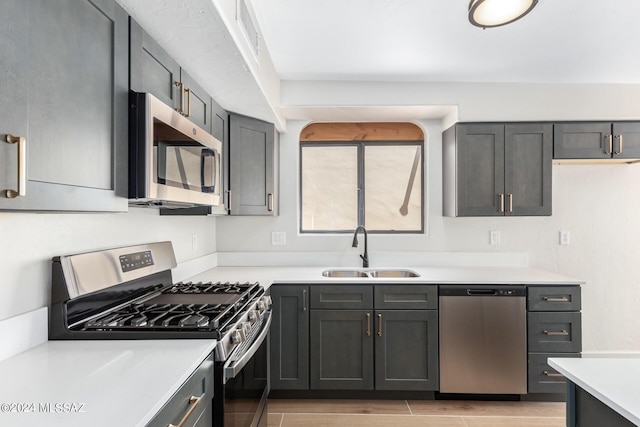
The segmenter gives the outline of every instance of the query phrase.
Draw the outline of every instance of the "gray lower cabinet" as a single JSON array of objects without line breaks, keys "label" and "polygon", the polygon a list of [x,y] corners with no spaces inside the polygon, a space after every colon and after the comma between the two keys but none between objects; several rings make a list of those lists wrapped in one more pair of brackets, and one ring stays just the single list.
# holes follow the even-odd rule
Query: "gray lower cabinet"
[{"label": "gray lower cabinet", "polygon": [[635,159],[640,158],[640,122],[571,122],[554,124],[554,159]]},{"label": "gray lower cabinet", "polygon": [[371,311],[363,310],[312,310],[310,317],[310,371],[311,389],[318,390],[372,390],[374,385],[373,366],[373,339],[371,329]]},{"label": "gray lower cabinet", "polygon": [[212,425],[213,419],[212,415],[213,411],[212,402],[214,391],[213,381],[214,375],[213,365],[214,367],[213,353],[200,364],[200,365],[178,390],[173,395],[147,425],[147,427],[165,427],[170,425],[188,427],[207,427]]},{"label": "gray lower cabinet", "polygon": [[[0,54],[3,58],[0,82],[0,210],[67,211],[127,211],[128,50],[128,15],[114,0],[8,0],[0,2],[0,15],[4,18],[0,32]],[[14,192],[23,194],[13,198]]]},{"label": "gray lower cabinet", "polygon": [[278,215],[278,135],[273,124],[257,119],[236,114],[229,114],[229,179],[228,202],[231,215],[260,215],[271,216]]},{"label": "gray lower cabinet", "polygon": [[475,124],[457,124],[443,133],[443,211],[446,216],[537,216],[551,215],[551,193],[553,136],[551,124],[537,123],[479,123]]},{"label": "gray lower cabinet", "polygon": [[141,27],[136,21],[130,18],[130,56],[131,60],[130,81],[130,87],[133,91],[150,93],[188,118],[198,126],[210,133],[212,132],[212,97],[194,81],[188,73],[147,33]]},{"label": "gray lower cabinet", "polygon": [[434,310],[384,310],[375,312],[375,318],[377,323],[375,341],[375,389],[380,390],[437,390],[439,385],[438,378],[439,371],[437,338],[438,334],[438,312]]},{"label": "gray lower cabinet", "polygon": [[310,365],[311,389],[324,390],[378,390],[419,391],[438,390],[438,338],[437,287],[426,285],[375,285],[345,285],[311,286],[310,347]]},{"label": "gray lower cabinet", "polygon": [[269,288],[272,300],[272,323],[270,331],[270,360],[271,390],[309,390],[309,285],[274,285]]},{"label": "gray lower cabinet", "polygon": [[566,393],[566,379],[547,364],[547,359],[551,357],[581,357],[582,342],[581,325],[581,294],[579,286],[528,286],[527,291],[527,328],[528,350],[528,393]]}]

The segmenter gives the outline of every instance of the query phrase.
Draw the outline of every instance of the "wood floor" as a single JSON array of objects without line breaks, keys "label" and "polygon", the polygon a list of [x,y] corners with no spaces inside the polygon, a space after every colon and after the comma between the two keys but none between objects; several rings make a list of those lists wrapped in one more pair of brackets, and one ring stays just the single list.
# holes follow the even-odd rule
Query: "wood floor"
[{"label": "wood floor", "polygon": [[268,427],[291,427],[295,426],[318,427],[387,427],[391,426],[410,427],[418,426],[441,427],[565,427],[565,404],[561,402],[509,402],[414,400],[330,400],[313,399],[303,400],[270,399],[269,404]]}]

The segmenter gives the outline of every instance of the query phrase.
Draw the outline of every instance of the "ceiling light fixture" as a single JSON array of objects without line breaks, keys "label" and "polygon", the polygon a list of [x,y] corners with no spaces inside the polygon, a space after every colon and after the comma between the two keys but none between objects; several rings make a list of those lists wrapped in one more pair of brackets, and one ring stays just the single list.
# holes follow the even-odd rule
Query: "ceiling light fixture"
[{"label": "ceiling light fixture", "polygon": [[529,13],[537,4],[539,0],[470,0],[469,7],[469,20],[473,25],[484,28],[496,27],[508,24],[517,20]]}]

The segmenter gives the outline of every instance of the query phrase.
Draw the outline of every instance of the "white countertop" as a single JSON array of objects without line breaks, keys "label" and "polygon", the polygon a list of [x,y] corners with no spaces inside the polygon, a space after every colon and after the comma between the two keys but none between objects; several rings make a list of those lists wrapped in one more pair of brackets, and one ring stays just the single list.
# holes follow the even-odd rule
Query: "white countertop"
[{"label": "white countertop", "polygon": [[[49,341],[10,358],[0,362],[0,426],[42,427],[69,426],[87,427],[112,426],[145,426],[209,354],[216,344],[216,340],[129,340],[125,341],[101,340],[79,341]],[[18,410],[32,412],[7,412],[7,408]],[[45,404],[51,404],[48,413]]]},{"label": "white countertop", "polygon": [[[338,283],[361,284],[389,283],[400,284],[513,284],[538,285],[568,285],[585,284],[582,280],[534,268],[514,267],[401,267],[414,271],[421,276],[413,278],[329,278],[321,276],[323,271],[332,269],[341,270],[351,269],[346,267],[217,267],[193,276],[188,280],[197,281],[258,281],[267,288],[274,283],[302,283],[325,284]],[[393,268],[380,268],[380,270],[390,270]],[[375,270],[375,267],[367,270]]]},{"label": "white countertop", "polygon": [[548,364],[574,383],[635,424],[640,426],[640,358],[635,357],[623,358],[548,358]]}]

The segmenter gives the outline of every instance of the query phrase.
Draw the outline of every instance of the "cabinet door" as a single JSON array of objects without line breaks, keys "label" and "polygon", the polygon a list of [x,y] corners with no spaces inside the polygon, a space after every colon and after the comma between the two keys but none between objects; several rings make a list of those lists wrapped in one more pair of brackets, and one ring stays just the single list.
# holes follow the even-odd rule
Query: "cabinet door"
[{"label": "cabinet door", "polygon": [[311,354],[310,365],[311,389],[338,390],[373,390],[373,349],[372,312],[364,310],[313,310],[310,316],[310,350]]},{"label": "cabinet door", "polygon": [[552,191],[552,156],[553,142],[552,125],[546,124],[510,124],[505,126],[505,210],[507,215],[525,216],[530,215],[551,215]]},{"label": "cabinet door", "polygon": [[[127,211],[127,152],[128,58],[127,15],[115,1],[40,0],[24,1],[0,1],[0,13],[5,23],[0,31],[0,53],[3,59],[0,95],[0,210],[87,211]],[[17,190],[18,180],[18,144],[4,143],[7,133],[26,139],[25,196],[6,198],[5,189]]]},{"label": "cabinet door", "polygon": [[626,123],[613,123],[613,158],[640,158],[640,123],[636,122],[628,122]]},{"label": "cabinet door", "polygon": [[434,310],[385,310],[375,312],[375,389],[380,390],[438,390],[438,312]]},{"label": "cabinet door", "polygon": [[272,323],[270,331],[270,346],[271,390],[285,390],[289,389],[300,390],[309,389],[309,315],[308,286],[288,285],[273,285],[270,289],[272,301]]},{"label": "cabinet door", "polygon": [[500,204],[501,200],[499,195],[504,193],[504,154],[505,146],[503,125],[483,124],[461,125],[456,127],[456,154],[457,186],[456,191],[458,216],[498,216],[503,215]]},{"label": "cabinet door", "polygon": [[185,93],[185,105],[183,113],[193,122],[198,126],[210,133],[212,132],[212,98],[205,90],[201,88],[185,70],[181,68],[181,81],[184,87]]},{"label": "cabinet door", "polygon": [[150,93],[168,105],[174,108],[181,108],[180,88],[175,85],[180,81],[180,66],[167,52],[163,50],[157,42],[148,35],[136,21],[130,18],[130,56],[131,60],[130,75],[130,87],[132,91]]},{"label": "cabinet door", "polygon": [[229,117],[230,159],[230,203],[231,215],[277,215],[277,209],[278,203],[276,191],[277,177],[277,154],[274,125],[260,120],[231,113]]},{"label": "cabinet door", "polygon": [[610,158],[612,149],[609,145],[609,137],[611,134],[611,123],[595,122],[587,122],[583,123],[559,123],[554,125],[553,150],[553,157],[556,159],[605,159]]}]

